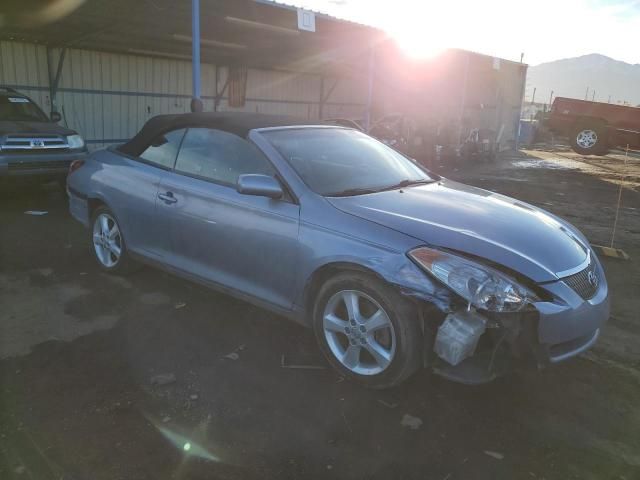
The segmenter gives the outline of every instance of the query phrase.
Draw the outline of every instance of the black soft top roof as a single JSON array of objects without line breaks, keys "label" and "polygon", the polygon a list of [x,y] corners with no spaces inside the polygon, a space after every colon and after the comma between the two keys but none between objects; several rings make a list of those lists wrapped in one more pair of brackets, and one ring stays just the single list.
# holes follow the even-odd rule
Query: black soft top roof
[{"label": "black soft top roof", "polygon": [[137,135],[117,148],[120,152],[130,155],[137,156],[158,136],[170,131],[182,128],[195,127],[205,127],[225,131],[245,138],[250,130],[261,128],[283,126],[308,125],[312,122],[294,117],[234,112],[201,112],[197,113],[191,113],[168,115],[158,115],[148,120]]}]

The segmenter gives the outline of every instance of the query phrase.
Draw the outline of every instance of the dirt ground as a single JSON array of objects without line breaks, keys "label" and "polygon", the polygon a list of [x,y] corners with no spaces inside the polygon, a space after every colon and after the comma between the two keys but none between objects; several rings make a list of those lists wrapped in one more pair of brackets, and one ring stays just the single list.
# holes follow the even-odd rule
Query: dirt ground
[{"label": "dirt ground", "polygon": [[[67,213],[65,195],[54,186],[4,192],[0,198],[0,479],[294,479],[305,478],[392,479],[640,479],[640,160],[617,155],[586,159],[565,151],[530,151],[508,155],[493,164],[466,164],[443,169],[445,176],[518,198],[554,212],[575,224],[596,244],[610,244],[621,182],[623,186],[615,243],[632,257],[630,261],[603,259],[612,295],[612,317],[595,349],[577,359],[544,371],[511,376],[481,387],[464,387],[420,372],[398,389],[371,392],[341,379],[332,370],[283,368],[292,364],[324,366],[309,331],[265,311],[148,268],[124,279],[100,274],[91,257],[87,234]],[[27,210],[47,211],[45,216],[26,215]]]}]

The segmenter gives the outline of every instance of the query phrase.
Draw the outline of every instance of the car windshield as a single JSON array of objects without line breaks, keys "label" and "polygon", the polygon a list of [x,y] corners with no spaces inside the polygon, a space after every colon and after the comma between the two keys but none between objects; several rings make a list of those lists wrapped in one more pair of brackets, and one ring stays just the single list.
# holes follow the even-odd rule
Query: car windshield
[{"label": "car windshield", "polygon": [[416,184],[433,182],[433,177],[415,163],[395,150],[361,132],[338,128],[304,128],[302,129],[286,129],[266,131],[262,133],[293,167],[307,185],[315,192],[324,196],[344,196],[371,193]]},{"label": "car windshield", "polygon": [[46,122],[50,120],[35,103],[31,102],[28,98],[19,96],[0,96],[0,121],[33,121]]}]

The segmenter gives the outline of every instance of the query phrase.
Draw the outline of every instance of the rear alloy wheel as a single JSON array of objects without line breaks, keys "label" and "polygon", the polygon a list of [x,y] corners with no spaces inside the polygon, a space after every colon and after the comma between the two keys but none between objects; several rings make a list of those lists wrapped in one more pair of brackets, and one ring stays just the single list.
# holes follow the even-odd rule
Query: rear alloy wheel
[{"label": "rear alloy wheel", "polygon": [[123,235],[115,217],[109,209],[105,207],[99,207],[94,213],[92,219],[92,243],[95,256],[101,268],[110,272],[124,272],[128,265],[126,254],[126,248]]},{"label": "rear alloy wheel", "polygon": [[585,125],[577,127],[571,137],[572,147],[575,152],[584,155],[603,155],[607,153],[608,147],[606,137],[606,130],[603,126],[597,125]]},{"label": "rear alloy wheel", "polygon": [[331,364],[342,374],[372,388],[383,388],[397,385],[413,373],[419,366],[421,335],[414,306],[390,287],[361,273],[349,273],[340,275],[328,281],[319,292],[314,311],[314,329],[321,349]]}]

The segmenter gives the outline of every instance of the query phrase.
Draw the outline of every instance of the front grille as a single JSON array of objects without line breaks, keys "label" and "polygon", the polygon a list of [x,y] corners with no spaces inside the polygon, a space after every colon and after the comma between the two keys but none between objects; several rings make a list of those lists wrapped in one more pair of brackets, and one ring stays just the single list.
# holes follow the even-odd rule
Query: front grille
[{"label": "front grille", "polygon": [[17,134],[13,135],[8,135],[4,140],[0,146],[0,150],[12,152],[27,152],[37,150],[54,150],[58,151],[62,149],[68,149],[69,147],[65,138],[59,135],[51,134]]},{"label": "front grille", "polygon": [[26,171],[30,170],[51,169],[68,169],[71,162],[67,160],[61,161],[41,161],[19,162],[8,162],[8,171]]},{"label": "front grille", "polygon": [[585,300],[591,299],[596,293],[600,279],[596,267],[595,259],[591,259],[590,264],[583,270],[577,273],[562,279],[566,284]]},{"label": "front grille", "polygon": [[0,149],[0,155],[9,155],[13,158],[18,158],[22,156],[27,156],[42,155],[43,157],[47,155],[53,154],[57,155],[58,154],[70,153],[73,151],[68,148],[58,148],[54,149],[46,148],[42,148],[38,149]]}]

